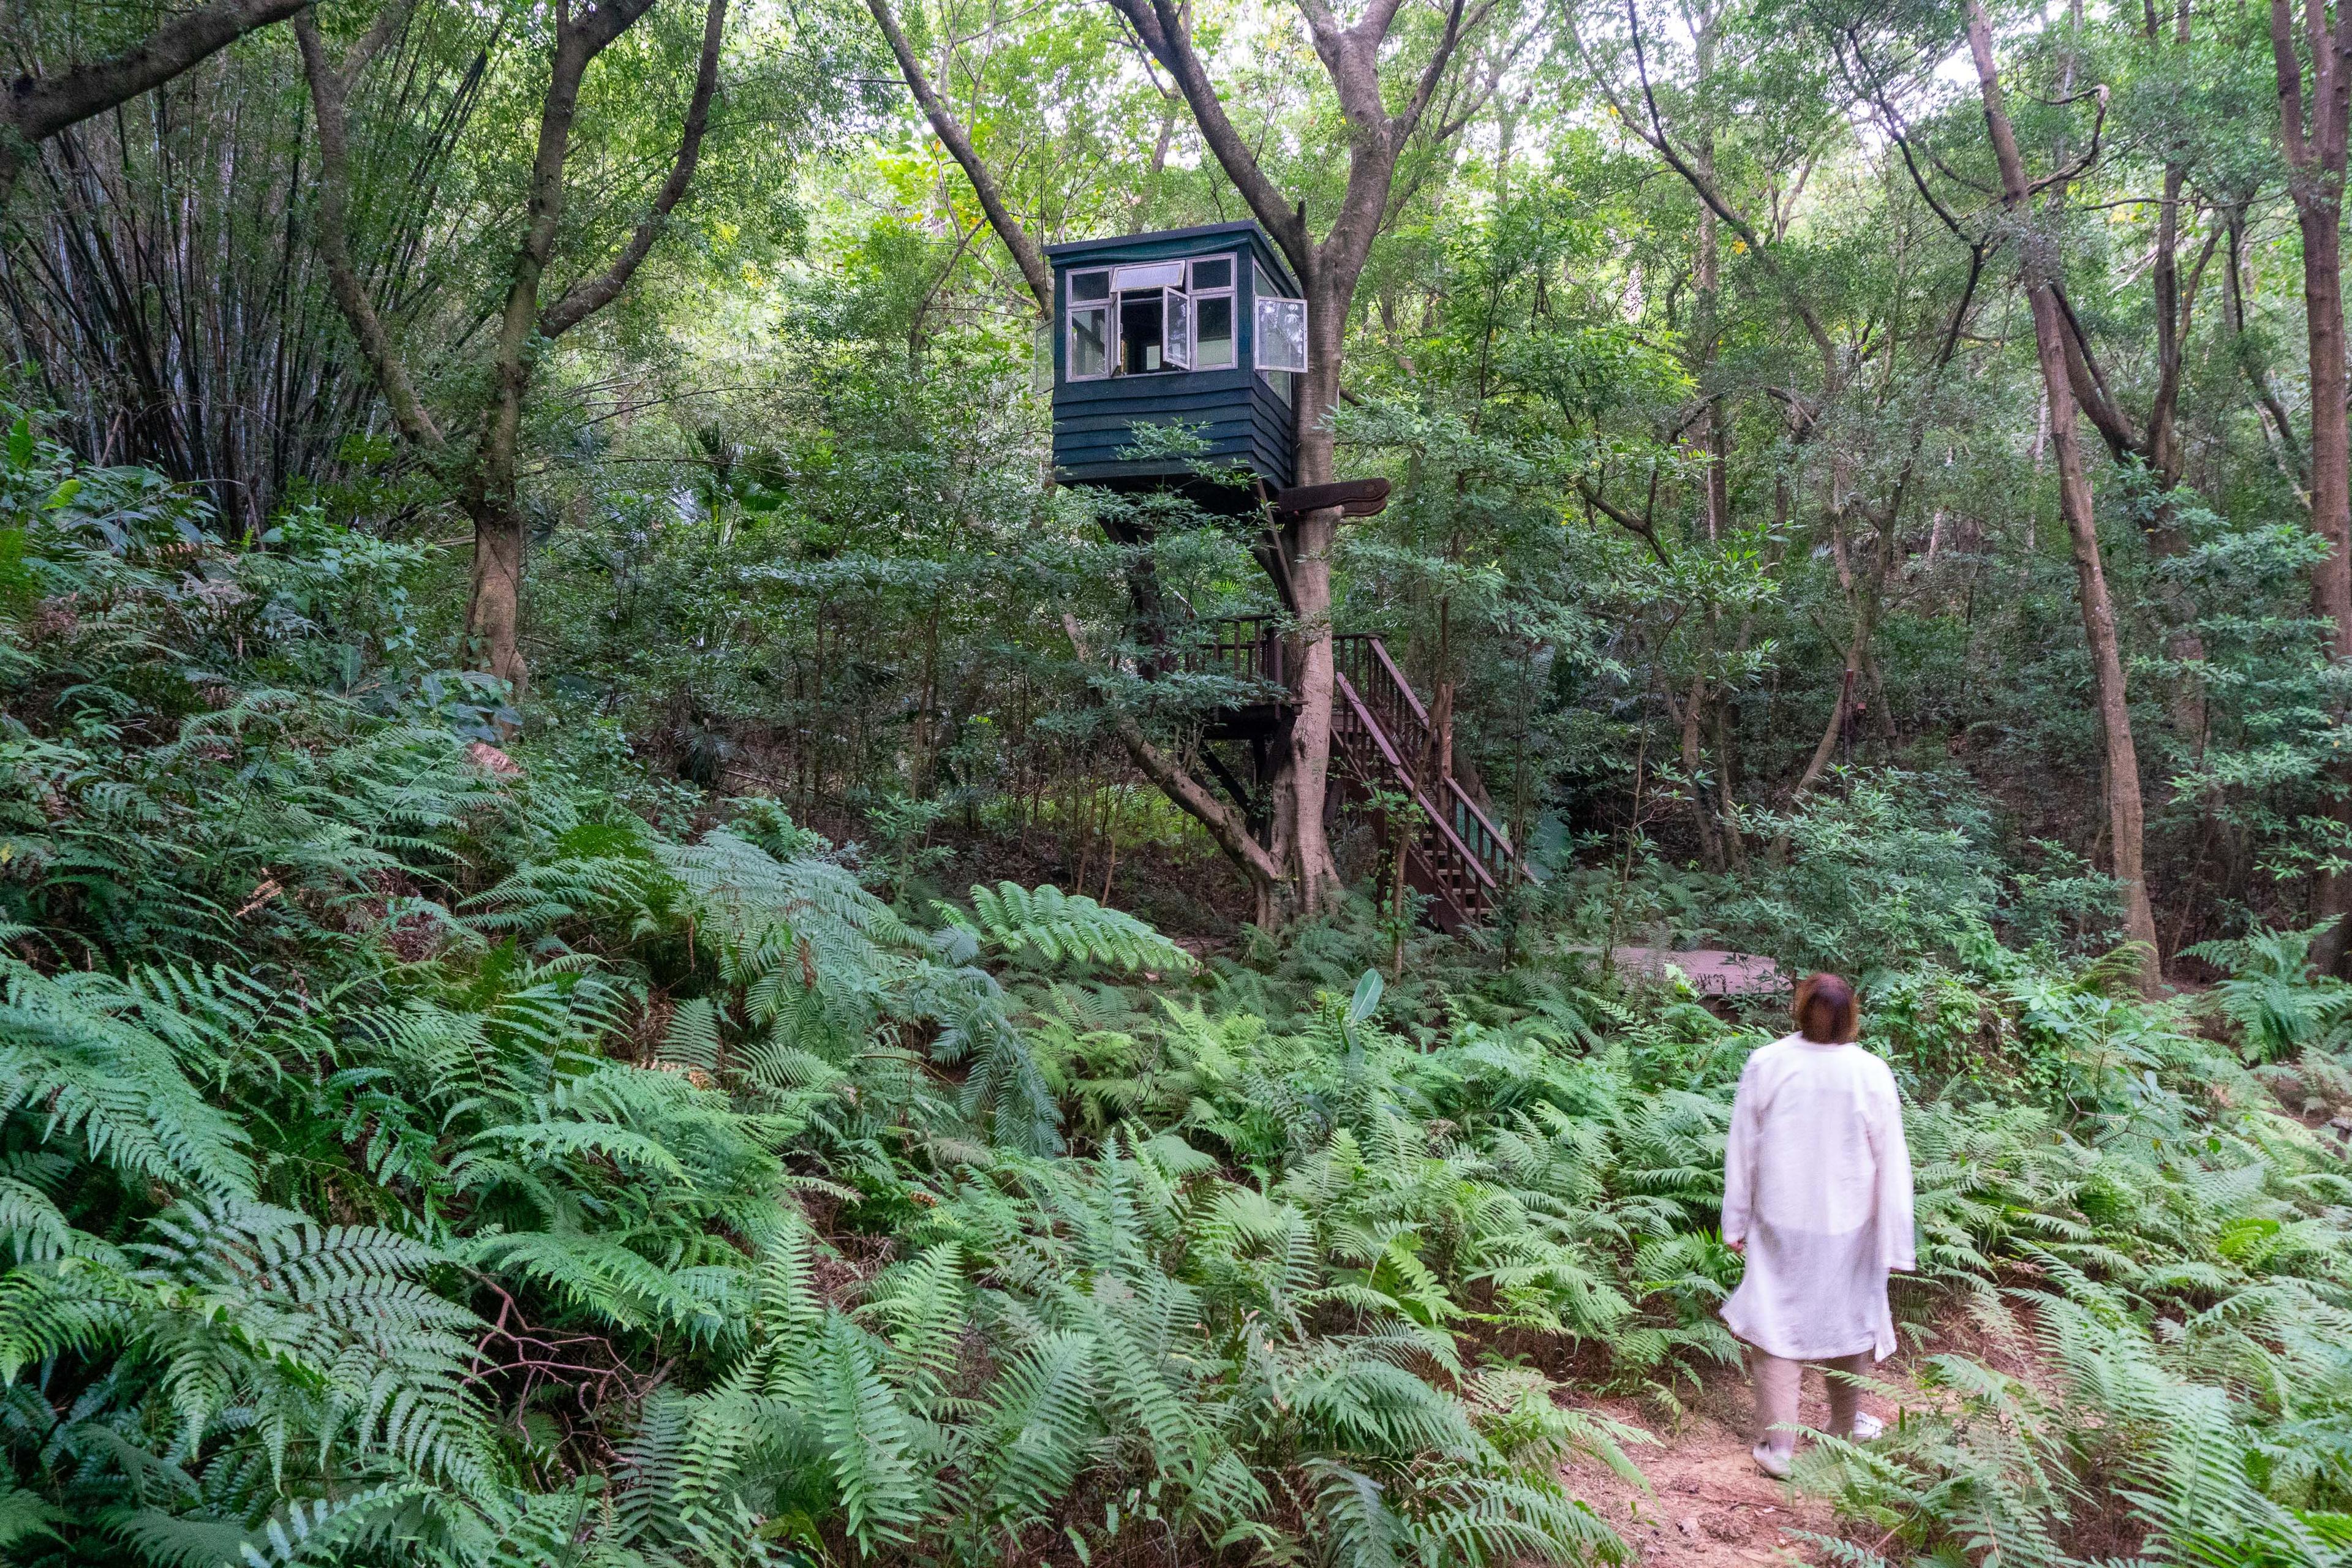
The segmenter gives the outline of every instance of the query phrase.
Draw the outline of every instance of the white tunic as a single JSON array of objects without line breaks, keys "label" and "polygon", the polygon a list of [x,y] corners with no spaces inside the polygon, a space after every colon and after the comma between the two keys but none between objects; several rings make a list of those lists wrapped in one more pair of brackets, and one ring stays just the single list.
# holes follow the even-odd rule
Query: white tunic
[{"label": "white tunic", "polygon": [[1721,1311],[1736,1336],[1770,1354],[1792,1360],[1823,1360],[1871,1351],[1881,1360],[1896,1348],[1885,1286],[1887,1273],[1915,1268],[1912,1173],[1894,1079],[1885,1061],[1856,1045],[1820,1045],[1792,1034],[1751,1054],[1737,1090],[1727,1150],[1721,1236],[1727,1243],[1746,1241],[1746,1275]]}]

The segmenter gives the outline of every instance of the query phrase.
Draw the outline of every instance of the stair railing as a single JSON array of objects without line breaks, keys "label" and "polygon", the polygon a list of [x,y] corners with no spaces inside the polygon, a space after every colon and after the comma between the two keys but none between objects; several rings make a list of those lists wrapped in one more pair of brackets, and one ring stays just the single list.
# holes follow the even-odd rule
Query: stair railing
[{"label": "stair railing", "polygon": [[[1426,710],[1376,636],[1349,633],[1334,638],[1338,662],[1395,740],[1398,750],[1410,756],[1413,777],[1432,744],[1432,728]],[[1528,875],[1507,840],[1447,769],[1434,785],[1446,808],[1443,814],[1454,834],[1496,884]]]},{"label": "stair railing", "polygon": [[[1422,830],[1408,837],[1407,849],[1426,891],[1442,900],[1456,920],[1475,919],[1496,901],[1502,884],[1528,875],[1510,845],[1449,771],[1424,785],[1421,778],[1432,755],[1433,730],[1426,710],[1376,635],[1349,634],[1335,637],[1334,741],[1367,789],[1378,782],[1400,787],[1412,798],[1423,819]],[[1297,689],[1278,618],[1264,616],[1224,617],[1203,623],[1204,635],[1188,643],[1181,658],[1184,669]]]},{"label": "stair railing", "polygon": [[1407,853],[1425,862],[1421,889],[1448,904],[1454,923],[1477,918],[1497,899],[1497,879],[1464,841],[1415,778],[1413,767],[1399,751],[1376,711],[1343,670],[1337,672],[1334,710],[1334,738],[1346,758],[1360,773],[1368,789],[1381,772],[1411,796],[1423,817],[1422,830],[1406,837]]}]

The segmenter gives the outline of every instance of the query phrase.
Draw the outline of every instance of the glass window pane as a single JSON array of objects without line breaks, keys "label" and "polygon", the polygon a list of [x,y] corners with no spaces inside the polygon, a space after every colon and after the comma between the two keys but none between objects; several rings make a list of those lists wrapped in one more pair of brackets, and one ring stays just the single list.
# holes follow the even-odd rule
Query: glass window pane
[{"label": "glass window pane", "polygon": [[1163,356],[1170,368],[1190,369],[1193,366],[1192,297],[1181,290],[1171,290],[1163,295],[1164,310]]},{"label": "glass window pane", "polygon": [[1183,286],[1184,266],[1182,262],[1164,262],[1122,267],[1117,269],[1112,280],[1112,287],[1119,291]]},{"label": "glass window pane", "polygon": [[1233,264],[1230,257],[1221,258],[1195,260],[1191,265],[1192,289],[1195,291],[1230,288],[1233,277]]},{"label": "glass window pane", "polygon": [[1262,371],[1304,372],[1307,368],[1307,318],[1305,301],[1261,297],[1255,303],[1255,366]]},{"label": "glass window pane", "polygon": [[1069,297],[1074,300],[1108,300],[1110,290],[1110,275],[1107,270],[1072,273],[1069,279]]},{"label": "glass window pane", "polygon": [[1231,366],[1234,362],[1233,333],[1233,300],[1231,295],[1214,295],[1195,300],[1195,338],[1194,368],[1202,370]]},{"label": "glass window pane", "polygon": [[1109,370],[1109,313],[1107,307],[1095,307],[1071,310],[1066,374],[1072,379],[1104,376]]}]

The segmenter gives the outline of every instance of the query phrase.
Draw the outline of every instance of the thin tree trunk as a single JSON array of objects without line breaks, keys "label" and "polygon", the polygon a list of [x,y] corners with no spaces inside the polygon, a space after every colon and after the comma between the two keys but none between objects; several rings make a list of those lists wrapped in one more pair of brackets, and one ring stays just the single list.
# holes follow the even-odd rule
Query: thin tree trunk
[{"label": "thin tree trunk", "polygon": [[[2331,39],[2325,0],[2305,0],[2305,27],[2311,54],[2312,88],[2306,125],[2303,66],[2297,58],[2291,0],[2273,0],[2270,20],[2289,186],[2302,238],[2310,398],[2310,429],[2307,463],[2312,526],[2329,548],[2313,569],[2312,599],[2315,613],[2328,621],[2330,658],[2352,658],[2352,431],[2347,431],[2346,342],[2341,251],[2341,207],[2346,178],[2347,119],[2352,109],[2352,4],[2339,4]],[[2313,960],[2323,973],[2341,971],[2352,951],[2352,874],[2323,870],[2315,879],[2311,914],[2335,922],[2314,944]],[[2340,831],[2352,835],[2352,761],[2329,769],[2329,816]]]},{"label": "thin tree trunk", "polygon": [[[2059,475],[2061,510],[2069,531],[2105,752],[2105,790],[2113,874],[2124,896],[2126,938],[2144,946],[2140,972],[2143,989],[2151,990],[2161,982],[2158,934],[2145,875],[2143,805],[2116,616],[2105,577],[2091,488],[2084,469],[2066,359],[2068,341],[2055,287],[2056,260],[2046,237],[2029,231],[2024,237],[2023,271],[2049,408],[2050,437]],[[2002,178],[2004,205],[2020,220],[2031,216],[2031,188],[2005,105],[1981,0],[1968,0],[1968,29],[1990,135]]]}]

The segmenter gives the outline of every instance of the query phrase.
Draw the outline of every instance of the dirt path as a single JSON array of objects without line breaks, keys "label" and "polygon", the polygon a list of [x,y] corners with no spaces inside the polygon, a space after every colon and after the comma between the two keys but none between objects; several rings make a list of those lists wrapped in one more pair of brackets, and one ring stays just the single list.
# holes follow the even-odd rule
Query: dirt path
[{"label": "dirt path", "polygon": [[[1830,1504],[1762,1475],[1749,1457],[1753,1415],[1746,1380],[1727,1372],[1711,1376],[1678,1422],[1671,1426],[1649,1417],[1632,1401],[1596,1403],[1595,1410],[1653,1433],[1660,1446],[1628,1449],[1652,1486],[1647,1493],[1597,1465],[1578,1465],[1562,1477],[1572,1493],[1587,1501],[1632,1547],[1643,1568],[1744,1568],[1756,1564],[1818,1564],[1829,1561],[1822,1549],[1802,1534],[1843,1535]],[[1808,1369],[1800,1419],[1817,1429],[1828,1422],[1826,1396],[1820,1372]],[[1864,1408],[1892,1424],[1896,1412],[1894,1401],[1865,1394]]]}]

